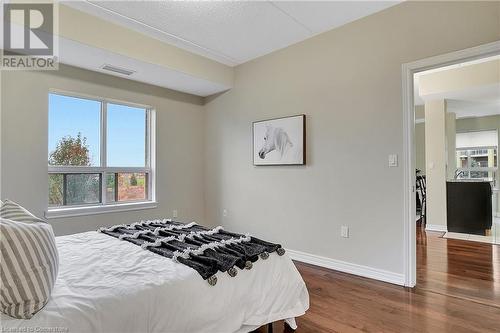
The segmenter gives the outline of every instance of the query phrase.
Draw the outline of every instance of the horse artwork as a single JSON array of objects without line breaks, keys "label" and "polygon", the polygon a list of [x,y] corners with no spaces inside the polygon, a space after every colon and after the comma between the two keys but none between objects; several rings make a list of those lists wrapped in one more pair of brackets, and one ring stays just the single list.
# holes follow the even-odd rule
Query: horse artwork
[{"label": "horse artwork", "polygon": [[259,121],[253,123],[253,161],[254,165],[305,165],[305,115],[297,115],[288,117]]}]

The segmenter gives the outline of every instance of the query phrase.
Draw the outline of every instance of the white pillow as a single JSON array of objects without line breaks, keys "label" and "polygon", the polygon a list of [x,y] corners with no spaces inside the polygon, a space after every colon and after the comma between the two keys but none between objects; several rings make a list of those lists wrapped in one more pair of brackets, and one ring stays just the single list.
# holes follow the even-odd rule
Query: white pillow
[{"label": "white pillow", "polygon": [[48,301],[57,277],[59,260],[54,236],[51,225],[47,223],[35,222],[26,223],[0,218],[0,256],[0,272],[1,276],[0,295],[0,311],[15,318],[24,319],[29,319],[36,313],[45,306]]},{"label": "white pillow", "polygon": [[46,223],[45,220],[37,217],[31,213],[26,209],[20,205],[6,198],[0,207],[0,217],[14,221],[19,222],[33,223],[40,222]]}]

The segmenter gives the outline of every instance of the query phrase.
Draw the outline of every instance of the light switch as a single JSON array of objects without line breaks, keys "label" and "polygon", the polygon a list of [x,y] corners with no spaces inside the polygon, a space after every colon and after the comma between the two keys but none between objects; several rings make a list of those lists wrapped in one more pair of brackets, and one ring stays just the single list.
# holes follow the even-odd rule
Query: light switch
[{"label": "light switch", "polygon": [[349,227],[347,226],[341,226],[341,236],[344,238],[349,238]]},{"label": "light switch", "polygon": [[398,165],[398,155],[396,154],[390,154],[388,158],[389,166],[390,167],[397,167]]}]

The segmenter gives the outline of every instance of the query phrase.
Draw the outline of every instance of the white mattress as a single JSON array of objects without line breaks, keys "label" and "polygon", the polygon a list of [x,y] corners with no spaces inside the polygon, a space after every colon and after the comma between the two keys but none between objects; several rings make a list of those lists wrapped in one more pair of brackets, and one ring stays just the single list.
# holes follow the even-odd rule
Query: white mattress
[{"label": "white mattress", "polygon": [[257,260],[251,270],[238,271],[238,275],[232,279],[227,273],[217,273],[218,283],[211,287],[195,270],[132,244],[97,232],[87,232],[56,238],[60,256],[60,268],[58,278],[50,300],[47,305],[30,320],[19,320],[1,314],[1,326],[5,328],[46,327],[68,328],[70,332],[169,332],[174,333],[217,332],[248,332],[269,322],[303,315],[309,306],[309,295],[300,274],[287,254],[281,257],[273,252],[267,260]]}]

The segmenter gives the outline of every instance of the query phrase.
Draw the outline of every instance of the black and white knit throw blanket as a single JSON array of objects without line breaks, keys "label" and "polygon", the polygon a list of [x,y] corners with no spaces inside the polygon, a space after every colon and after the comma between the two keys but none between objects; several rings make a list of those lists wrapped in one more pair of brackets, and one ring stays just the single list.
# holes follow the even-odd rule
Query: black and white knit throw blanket
[{"label": "black and white knit throw blanket", "polygon": [[166,219],[135,222],[128,225],[124,224],[98,229],[99,232],[127,241],[140,246],[144,249],[169,258],[176,262],[186,265],[194,269],[211,285],[215,285],[217,281],[216,272],[227,272],[231,277],[235,277],[238,272],[237,267],[241,270],[252,268],[252,263],[260,258],[264,260],[268,258],[271,253],[275,252],[281,256],[286,252],[280,245],[268,242],[249,236],[225,231],[221,226],[211,229],[206,228],[195,223],[185,224]]}]

